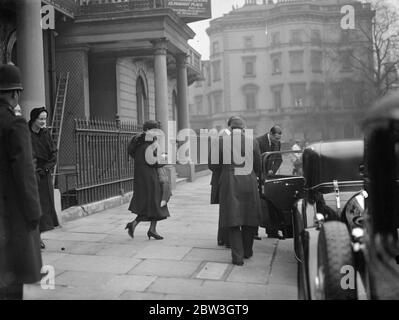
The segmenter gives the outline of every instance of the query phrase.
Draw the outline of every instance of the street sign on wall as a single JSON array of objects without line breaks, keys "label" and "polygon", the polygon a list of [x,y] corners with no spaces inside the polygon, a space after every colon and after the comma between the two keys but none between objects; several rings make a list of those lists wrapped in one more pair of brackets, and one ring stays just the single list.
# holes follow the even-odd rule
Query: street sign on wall
[{"label": "street sign on wall", "polygon": [[186,20],[191,22],[201,20],[209,19],[212,17],[211,8],[211,0],[168,0],[168,7],[172,8],[180,17]]}]

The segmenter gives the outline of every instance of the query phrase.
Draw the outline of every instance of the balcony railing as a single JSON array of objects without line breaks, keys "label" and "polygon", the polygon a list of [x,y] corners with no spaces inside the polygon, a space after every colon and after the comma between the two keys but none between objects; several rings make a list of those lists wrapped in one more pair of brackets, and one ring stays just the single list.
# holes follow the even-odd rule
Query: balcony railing
[{"label": "balcony railing", "polygon": [[188,60],[187,58],[188,65],[192,67],[194,69],[199,72],[202,72],[201,61],[201,55],[194,49],[190,46],[188,54]]},{"label": "balcony railing", "polygon": [[282,114],[288,114],[292,115],[299,114],[319,114],[340,113],[357,112],[361,112],[362,110],[361,108],[357,107],[347,107],[325,106],[321,107],[309,106],[305,106],[301,107],[290,107],[275,109],[271,109],[267,110],[269,114],[281,115]]},{"label": "balcony railing", "polygon": [[53,6],[58,10],[69,16],[73,17],[78,11],[78,6],[80,2],[79,0],[42,0],[43,3],[48,4]]},{"label": "balcony railing", "polygon": [[79,7],[79,14],[82,15],[94,14],[103,13],[111,13],[129,11],[134,11],[147,10],[166,7],[166,1],[148,0],[122,1],[112,3],[108,1],[104,0],[94,0],[87,3],[83,1]]}]

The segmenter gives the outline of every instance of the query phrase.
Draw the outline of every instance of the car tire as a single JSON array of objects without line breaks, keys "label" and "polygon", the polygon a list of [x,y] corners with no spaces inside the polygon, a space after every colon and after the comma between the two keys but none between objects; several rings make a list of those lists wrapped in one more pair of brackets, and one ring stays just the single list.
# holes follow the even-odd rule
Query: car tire
[{"label": "car tire", "polygon": [[341,222],[336,221],[332,221],[324,224],[321,229],[318,240],[317,265],[316,294],[316,298],[323,300],[357,300],[356,278],[352,280],[354,284],[354,288],[343,288],[341,282],[346,272],[341,273],[344,267],[352,267],[355,271],[354,255],[353,257],[351,239],[346,225]]}]

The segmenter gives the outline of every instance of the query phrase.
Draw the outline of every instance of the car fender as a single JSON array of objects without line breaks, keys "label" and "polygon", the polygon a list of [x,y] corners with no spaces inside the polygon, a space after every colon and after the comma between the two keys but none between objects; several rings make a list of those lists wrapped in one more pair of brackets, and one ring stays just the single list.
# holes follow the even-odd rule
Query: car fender
[{"label": "car fender", "polygon": [[310,204],[309,202],[305,201],[303,201],[302,210],[302,218],[303,220],[304,228],[313,228],[315,225],[317,210],[316,205],[314,204]]},{"label": "car fender", "polygon": [[307,240],[306,244],[307,248],[305,248],[306,256],[307,260],[306,263],[308,279],[310,295],[310,300],[314,300],[316,296],[315,293],[316,288],[315,287],[315,281],[317,273],[317,255],[318,243],[319,231],[315,228],[310,228],[305,230],[306,236],[307,236]]}]

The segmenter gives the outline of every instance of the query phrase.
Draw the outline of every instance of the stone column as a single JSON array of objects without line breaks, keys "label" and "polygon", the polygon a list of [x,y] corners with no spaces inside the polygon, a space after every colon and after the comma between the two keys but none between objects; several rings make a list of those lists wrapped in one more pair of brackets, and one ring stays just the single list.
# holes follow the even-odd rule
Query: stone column
[{"label": "stone column", "polygon": [[20,102],[23,112],[23,116],[28,119],[31,110],[36,107],[45,106],[45,84],[44,67],[43,38],[41,24],[41,1],[23,0],[17,0],[17,54],[18,66],[21,70],[22,78],[22,82],[24,89]]},{"label": "stone column", "polygon": [[162,39],[153,43],[154,47],[154,51],[155,87],[155,100],[156,120],[161,122],[161,128],[167,137],[168,132],[168,122],[169,118],[168,101],[168,88],[167,65],[167,41]]},{"label": "stone column", "polygon": [[179,54],[176,56],[177,74],[177,86],[178,94],[177,99],[178,113],[177,117],[178,121],[178,130],[186,129],[190,128],[189,118],[188,97],[188,90],[187,67],[187,54]]},{"label": "stone column", "polygon": [[[189,129],[190,127],[189,119],[188,96],[188,88],[187,65],[187,54],[179,54],[175,56],[176,60],[177,74],[177,88],[178,92],[177,97],[178,115],[177,113],[178,125],[178,130]],[[179,176],[180,177],[187,178],[190,182],[195,180],[195,168],[194,163],[197,159],[191,159],[194,161],[184,165],[180,164],[176,165],[176,170]],[[197,140],[195,136],[194,136],[189,139]],[[190,148],[196,145],[191,143]]]},{"label": "stone column", "polygon": [[[165,39],[161,39],[153,42],[154,48],[154,53],[155,93],[155,98],[156,120],[161,121],[161,128],[165,135],[165,152],[174,152],[173,147],[171,148],[168,147],[169,145],[168,141],[169,137],[169,129],[168,122],[169,118],[168,97],[168,88],[167,65],[167,42]],[[169,177],[170,182],[173,190],[176,186],[176,170],[174,166],[168,165],[166,167]],[[173,157],[173,155],[169,154],[169,158]]]}]

